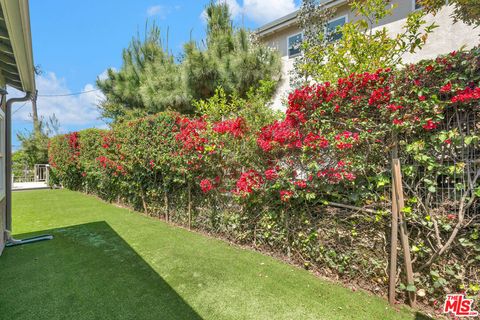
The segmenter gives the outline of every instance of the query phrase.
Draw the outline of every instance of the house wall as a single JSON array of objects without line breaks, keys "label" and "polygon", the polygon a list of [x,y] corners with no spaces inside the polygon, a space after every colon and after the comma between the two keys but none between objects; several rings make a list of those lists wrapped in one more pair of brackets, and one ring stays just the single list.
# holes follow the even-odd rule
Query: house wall
[{"label": "house wall", "polygon": [[[5,191],[3,192],[0,191],[0,255],[2,254],[5,244],[6,239],[5,238],[6,215],[6,211],[5,186],[3,185],[4,186],[0,186],[0,190],[1,190]],[[4,178],[6,174],[5,169],[6,168],[0,168],[0,175],[3,175],[3,179],[0,179],[0,181],[4,182]],[[1,106],[0,107],[2,111],[5,111],[5,99],[4,99]],[[0,131],[0,138],[4,139],[5,137],[5,131]],[[2,150],[0,150],[1,153],[6,154],[6,150],[5,148]],[[2,145],[5,146],[5,144]]]},{"label": "house wall", "polygon": [[[439,26],[429,37],[426,44],[422,50],[414,54],[405,54],[403,58],[405,63],[413,63],[425,59],[433,58],[441,54],[445,54],[463,47],[469,49],[480,43],[480,31],[461,22],[453,23],[451,16],[453,10],[453,6],[446,6],[435,16],[431,15],[427,15],[426,20],[428,24],[434,22]],[[288,58],[287,38],[302,31],[296,24],[261,38],[262,42],[273,48],[278,49],[282,58],[282,79],[272,104],[273,109],[285,110],[285,100],[292,88],[290,83],[292,78],[291,74],[294,69],[294,62],[295,58]],[[413,1],[407,0],[395,0],[391,3],[397,6],[392,15],[380,21],[377,27],[386,27],[392,37],[402,31],[405,24],[407,15],[413,11]],[[347,5],[338,6],[335,17],[348,16],[347,21],[351,22],[359,19],[349,9]]]}]

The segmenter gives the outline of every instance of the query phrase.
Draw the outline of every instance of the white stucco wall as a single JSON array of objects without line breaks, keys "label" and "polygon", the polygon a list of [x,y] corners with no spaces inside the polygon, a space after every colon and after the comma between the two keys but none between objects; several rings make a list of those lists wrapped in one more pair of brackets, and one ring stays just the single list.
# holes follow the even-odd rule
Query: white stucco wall
[{"label": "white stucco wall", "polygon": [[[428,24],[434,22],[439,26],[429,37],[423,49],[415,54],[407,54],[403,57],[404,63],[413,63],[421,60],[434,58],[441,54],[445,54],[462,48],[469,49],[480,44],[480,28],[475,29],[461,22],[453,23],[451,16],[454,7],[446,6],[436,14],[438,15],[427,15],[426,20]],[[272,108],[280,110],[285,110],[285,100],[291,90],[290,82],[291,78],[290,76],[291,72],[294,68],[294,59],[288,58],[287,47],[287,37],[302,31],[294,25],[263,38],[262,41],[273,48],[278,49],[282,57],[282,80],[273,101]],[[397,0],[393,2],[399,6],[395,10],[393,16],[379,22],[379,27],[386,27],[392,36],[402,32],[404,26],[406,21],[406,16],[413,10],[411,0]],[[347,14],[349,21],[353,21],[357,19],[348,9],[345,5],[337,10],[336,16],[341,16]]]}]

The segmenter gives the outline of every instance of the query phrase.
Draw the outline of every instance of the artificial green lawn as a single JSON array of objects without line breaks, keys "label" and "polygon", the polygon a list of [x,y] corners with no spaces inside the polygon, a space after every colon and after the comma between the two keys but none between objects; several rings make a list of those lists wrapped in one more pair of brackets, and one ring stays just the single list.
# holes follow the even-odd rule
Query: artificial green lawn
[{"label": "artificial green lawn", "polygon": [[309,273],[253,251],[238,248],[227,243],[169,225],[149,217],[105,203],[93,197],[65,190],[20,191],[13,194],[14,232],[19,238],[34,234],[50,233],[54,235],[54,240],[5,249],[0,259],[0,319],[162,319],[398,319],[422,318],[406,308],[394,310],[382,299],[363,292],[354,292],[341,286],[318,279]]}]

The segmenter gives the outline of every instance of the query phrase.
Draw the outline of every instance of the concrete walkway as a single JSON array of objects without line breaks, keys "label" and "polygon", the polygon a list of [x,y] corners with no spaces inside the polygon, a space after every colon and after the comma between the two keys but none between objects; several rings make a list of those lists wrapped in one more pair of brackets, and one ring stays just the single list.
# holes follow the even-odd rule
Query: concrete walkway
[{"label": "concrete walkway", "polygon": [[12,191],[32,190],[39,189],[47,189],[50,187],[44,182],[23,182],[21,183],[14,183],[13,186]]}]

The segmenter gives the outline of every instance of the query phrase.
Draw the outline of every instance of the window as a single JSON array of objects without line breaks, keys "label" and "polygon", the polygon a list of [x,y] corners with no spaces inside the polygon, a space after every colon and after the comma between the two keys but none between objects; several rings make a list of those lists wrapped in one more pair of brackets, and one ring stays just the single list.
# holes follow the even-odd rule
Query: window
[{"label": "window", "polygon": [[5,116],[4,112],[0,109],[0,200],[4,200],[6,188],[5,183],[5,153],[6,151],[5,146],[6,148],[5,141]]},{"label": "window", "polygon": [[303,40],[303,33],[299,33],[288,37],[287,41],[288,45],[288,57],[291,58],[296,56],[300,54],[301,52],[301,44]]},{"label": "window", "polygon": [[414,11],[417,10],[421,9],[422,7],[421,3],[420,5],[420,0],[412,0],[412,6]]},{"label": "window", "polygon": [[326,37],[327,37],[329,41],[334,41],[338,40],[342,37],[342,33],[338,29],[344,25],[347,21],[347,16],[343,16],[330,21],[329,21],[326,26]]}]

